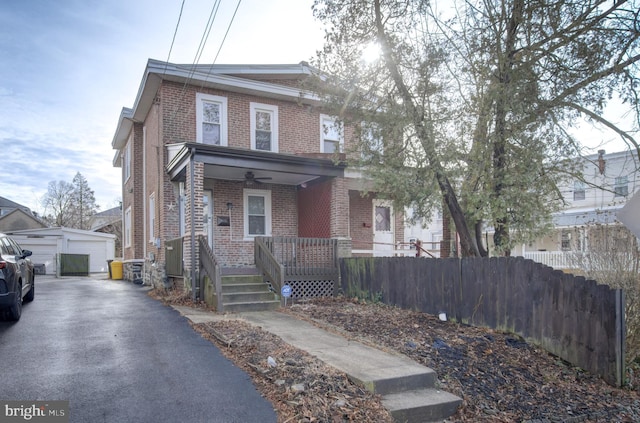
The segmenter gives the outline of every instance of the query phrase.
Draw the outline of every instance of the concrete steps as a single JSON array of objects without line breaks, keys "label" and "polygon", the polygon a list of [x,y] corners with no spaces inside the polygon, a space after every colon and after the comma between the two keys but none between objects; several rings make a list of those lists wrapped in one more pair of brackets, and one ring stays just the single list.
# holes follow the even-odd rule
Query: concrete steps
[{"label": "concrete steps", "polygon": [[364,369],[353,367],[347,374],[350,380],[370,391],[382,396],[382,404],[391,414],[395,421],[404,423],[435,422],[441,421],[454,414],[462,402],[461,398],[436,388],[437,380],[437,375],[435,371],[427,367],[416,364],[412,365],[404,363],[395,367],[381,364],[379,369],[371,367]]},{"label": "concrete steps", "polygon": [[268,285],[264,283],[261,275],[257,274],[248,274],[246,270],[241,274],[228,274],[228,271],[221,276],[222,286],[222,291],[223,311],[239,313],[239,312],[264,311],[277,309],[280,305],[280,301],[276,299],[274,293],[270,291]]},{"label": "concrete steps", "polygon": [[434,388],[425,388],[383,395],[382,398],[382,404],[391,414],[397,422],[435,422],[440,421],[454,414],[457,410],[462,401],[459,397],[444,391],[438,390]]},{"label": "concrete steps", "polygon": [[397,422],[408,423],[436,422],[441,421],[454,414],[462,402],[461,398],[437,388],[437,376],[435,371],[404,356],[383,351],[361,343],[324,330],[309,323],[283,313],[266,312],[262,313],[246,313],[242,315],[246,321],[275,334],[291,345],[304,350],[328,364],[345,373],[352,382],[382,397],[382,402]]}]

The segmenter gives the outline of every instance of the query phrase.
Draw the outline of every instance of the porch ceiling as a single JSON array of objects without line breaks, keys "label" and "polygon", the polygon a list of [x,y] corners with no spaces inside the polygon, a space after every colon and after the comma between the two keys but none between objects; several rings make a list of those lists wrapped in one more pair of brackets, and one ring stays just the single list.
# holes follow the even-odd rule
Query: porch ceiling
[{"label": "porch ceiling", "polygon": [[316,180],[336,177],[344,175],[345,164],[336,164],[328,156],[320,158],[233,148],[195,143],[184,143],[180,149],[171,160],[167,166],[167,171],[173,181],[184,181],[186,177],[186,169],[191,157],[197,162],[201,162],[205,164],[204,173],[205,178],[244,181],[246,172],[252,172],[255,178],[272,178],[263,183],[289,185],[298,185]]}]

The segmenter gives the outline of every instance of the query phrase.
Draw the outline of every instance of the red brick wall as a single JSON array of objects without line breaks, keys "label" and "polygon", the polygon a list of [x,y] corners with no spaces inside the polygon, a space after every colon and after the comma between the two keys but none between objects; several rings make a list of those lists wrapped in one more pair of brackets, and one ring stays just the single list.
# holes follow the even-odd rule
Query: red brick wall
[{"label": "red brick wall", "polygon": [[352,241],[352,249],[360,249],[369,250],[373,249],[373,223],[372,225],[373,212],[372,197],[363,197],[359,191],[349,190],[350,214],[350,230]]},{"label": "red brick wall", "polygon": [[[142,195],[143,197],[143,167],[141,158],[143,153],[142,148],[142,124],[134,124],[129,138],[127,144],[132,143],[131,154],[131,171],[130,178],[123,183],[123,212],[131,206],[131,246],[125,247],[125,241],[123,238],[123,259],[129,259],[142,258],[144,253],[143,246],[144,231],[143,230],[144,221]],[[123,163],[122,169],[124,182],[124,171],[125,167]]]},{"label": "red brick wall", "polygon": [[[214,200],[214,252],[226,266],[245,266],[254,264],[254,242],[252,238],[245,238],[244,217],[244,194],[245,184],[241,182],[214,180],[205,180],[205,187],[212,187]],[[296,192],[295,187],[278,185],[262,184],[249,188],[271,191],[272,225],[272,236],[297,236],[297,221]],[[230,216],[230,226],[217,226],[217,216]],[[228,202],[233,204],[230,214],[227,206]]]},{"label": "red brick wall", "polygon": [[[185,89],[182,84],[164,82],[162,90],[162,106],[164,122],[164,143],[185,142],[183,141],[196,142],[196,96],[197,92],[226,97],[228,110],[228,145],[232,147],[250,149],[250,103],[255,102],[278,106],[279,126],[279,153],[295,154],[320,152],[320,120],[321,110],[307,105],[301,105],[296,101],[285,101],[213,89],[190,86]],[[345,139],[350,139],[352,132],[348,127],[345,131]]]}]

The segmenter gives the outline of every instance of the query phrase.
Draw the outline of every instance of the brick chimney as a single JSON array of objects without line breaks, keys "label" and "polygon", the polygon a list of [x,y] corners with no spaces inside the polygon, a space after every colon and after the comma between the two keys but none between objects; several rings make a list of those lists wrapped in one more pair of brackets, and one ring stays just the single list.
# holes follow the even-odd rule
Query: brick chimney
[{"label": "brick chimney", "polygon": [[599,150],[598,151],[598,155],[599,153],[598,160],[598,165],[599,171],[601,175],[604,175],[606,162],[604,159],[605,150],[603,149]]}]

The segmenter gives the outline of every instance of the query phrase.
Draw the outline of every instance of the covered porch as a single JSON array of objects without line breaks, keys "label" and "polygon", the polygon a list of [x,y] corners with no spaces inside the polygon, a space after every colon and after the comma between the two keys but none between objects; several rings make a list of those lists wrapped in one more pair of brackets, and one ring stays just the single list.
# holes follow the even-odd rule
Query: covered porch
[{"label": "covered porch", "polygon": [[[201,279],[206,274],[218,299],[222,297],[221,284],[216,281],[226,275],[257,272],[270,284],[273,292],[277,293],[285,283],[293,287],[292,296],[305,296],[310,293],[332,290],[333,284],[329,280],[337,275],[338,240],[348,243],[348,198],[343,178],[344,164],[334,162],[334,155],[300,156],[201,144],[186,143],[169,146],[169,162],[166,169],[178,195],[180,207],[179,216],[181,232],[166,242],[165,258],[168,277],[183,277],[190,287],[190,281],[196,281],[194,295],[204,299],[205,284]],[[180,254],[180,265],[175,261]],[[344,249],[350,252],[350,244]]]}]

